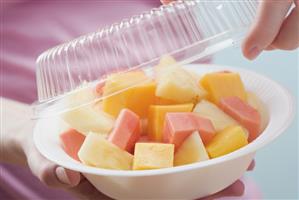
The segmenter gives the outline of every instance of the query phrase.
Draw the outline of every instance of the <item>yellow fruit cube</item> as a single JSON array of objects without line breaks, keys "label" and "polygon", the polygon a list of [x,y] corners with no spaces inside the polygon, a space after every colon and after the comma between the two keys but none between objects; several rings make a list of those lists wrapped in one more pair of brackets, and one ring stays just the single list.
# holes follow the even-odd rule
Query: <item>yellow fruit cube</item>
[{"label": "yellow fruit cube", "polygon": [[239,126],[230,126],[218,133],[216,135],[212,140],[206,147],[206,149],[208,153],[211,158],[215,158],[232,152],[248,144],[248,142],[246,138],[246,135],[243,128]]},{"label": "yellow fruit cube", "polygon": [[200,82],[201,84],[208,93],[208,98],[214,103],[218,104],[221,98],[225,97],[236,96],[245,101],[246,101],[246,92],[244,88],[244,86],[239,74],[238,73],[226,72],[214,72],[216,73],[211,73],[207,74],[202,78]]},{"label": "yellow fruit cube", "polygon": [[178,149],[175,154],[174,157],[174,166],[178,166],[182,165],[189,164],[206,160],[210,159],[209,158],[203,143],[198,132],[196,131],[189,136]]},{"label": "yellow fruit cube", "polygon": [[187,104],[167,105],[152,105],[149,107],[148,120],[148,133],[149,137],[155,141],[157,141],[161,142],[163,137],[163,129],[165,118],[166,113],[171,112],[191,112],[193,108],[193,105],[194,104],[191,103]]},{"label": "yellow fruit cube", "polygon": [[103,110],[108,113],[116,117],[123,108],[128,108],[134,112],[142,118],[147,117],[148,109],[149,105],[154,104],[155,100],[155,96],[156,84],[147,77],[146,77],[144,73],[140,72],[131,72],[123,74],[114,75],[108,79],[104,87],[104,96],[110,95],[114,92],[118,92],[111,96],[104,98],[103,103]]},{"label": "yellow fruit cube", "polygon": [[64,99],[64,105],[66,109],[70,108],[71,110],[64,113],[62,115],[63,120],[68,123],[71,127],[84,134],[87,135],[90,131],[108,133],[112,129],[114,122],[114,118],[100,109],[97,104],[91,103],[96,99],[96,95],[92,89],[88,88],[84,88],[72,93]]},{"label": "yellow fruit cube", "polygon": [[174,146],[173,144],[153,143],[136,143],[135,147],[133,165],[133,170],[140,170],[157,169],[164,168],[173,167],[174,151]]},{"label": "yellow fruit cube", "polygon": [[132,166],[133,159],[133,155],[132,155],[106,140],[103,136],[93,133],[89,133],[85,139],[78,153],[78,156],[81,162],[87,165],[101,168],[121,170],[131,170]]}]

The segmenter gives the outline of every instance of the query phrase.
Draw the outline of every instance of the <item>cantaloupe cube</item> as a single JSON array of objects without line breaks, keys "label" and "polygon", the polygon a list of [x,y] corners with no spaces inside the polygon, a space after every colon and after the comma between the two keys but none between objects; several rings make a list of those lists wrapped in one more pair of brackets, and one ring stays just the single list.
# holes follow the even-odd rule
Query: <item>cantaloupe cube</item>
[{"label": "cantaloupe cube", "polygon": [[154,104],[157,105],[170,105],[179,104],[179,102],[176,102],[176,101],[163,98],[159,97],[155,97],[155,101]]},{"label": "cantaloupe cube", "polygon": [[230,97],[222,98],[220,101],[220,108],[229,115],[237,121],[249,131],[249,136],[248,141],[250,142],[254,140],[258,136],[260,132],[261,122],[261,118],[259,112],[244,101],[239,98],[235,96],[234,97]]},{"label": "cantaloupe cube", "polygon": [[70,94],[65,98],[63,103],[66,108],[72,108],[71,110],[66,112],[62,114],[62,118],[73,128],[82,133],[86,135],[91,131],[94,132],[108,133],[112,129],[114,122],[114,118],[108,114],[100,110],[93,101],[97,99],[95,92],[89,88],[80,89]]},{"label": "cantaloupe cube", "polygon": [[[155,96],[156,84],[152,81],[142,72],[130,72],[122,74],[118,74],[110,76],[107,80],[103,90],[103,95],[109,97],[104,98],[103,103],[103,110],[108,113],[116,117],[119,113],[122,108],[127,108],[131,110],[141,117],[147,117],[148,109],[149,105],[154,104],[155,100]],[[117,92],[114,95],[113,92]]]},{"label": "cantaloupe cube", "polygon": [[218,132],[229,126],[233,125],[237,125],[238,123],[232,118],[220,109],[219,107],[209,101],[203,100],[196,105],[193,111],[193,112],[202,117],[205,118],[209,119],[212,123],[214,128],[215,128],[216,132]]},{"label": "cantaloupe cube", "polygon": [[141,125],[139,116],[137,115],[133,112],[127,109],[122,109],[115,123],[114,127],[112,131],[109,135],[108,140],[122,149],[132,153],[133,151],[134,146],[137,140],[139,139],[141,130]]},{"label": "cantaloupe cube", "polygon": [[247,91],[247,101],[249,105],[256,109],[259,113],[261,117],[261,122],[260,131],[258,132],[262,132],[266,127],[269,121],[269,115],[267,111],[266,106],[259,97],[256,96],[253,92]]},{"label": "cantaloupe cube", "polygon": [[85,139],[85,136],[74,129],[68,129],[68,130],[60,134],[60,140],[65,151],[69,156],[78,161],[80,161],[77,154]]},{"label": "cantaloupe cube", "polygon": [[171,112],[191,112],[193,108],[193,105],[194,104],[190,103],[188,104],[168,105],[151,105],[149,109],[148,120],[148,134],[151,139],[155,141],[161,142],[163,138],[163,127],[166,113]]},{"label": "cantaloupe cube", "polygon": [[188,137],[195,131],[199,131],[199,133],[201,137],[205,144],[209,142],[213,137],[215,134],[215,130],[210,120],[200,117],[193,113],[167,113],[166,116],[164,124],[163,136],[164,142],[169,143],[171,143],[175,145],[175,149],[178,149],[183,142]]},{"label": "cantaloupe cube", "polygon": [[237,96],[243,100],[246,101],[246,92],[244,88],[244,86],[239,74],[237,73],[217,72],[215,73],[211,73],[207,74],[202,78],[200,82],[201,84],[208,93],[208,97],[213,103],[218,104],[219,104],[220,99],[224,97]]},{"label": "cantaloupe cube", "polygon": [[140,170],[157,169],[164,168],[173,167],[174,151],[174,146],[173,144],[153,143],[136,143],[135,147],[133,165],[133,170]]},{"label": "cantaloupe cube", "polygon": [[180,103],[184,103],[195,102],[202,98],[205,94],[205,92],[201,90],[191,74],[185,70],[179,67],[174,67],[176,68],[170,68],[162,72],[164,73],[160,75],[158,80],[157,81],[156,96],[175,101]]},{"label": "cantaloupe cube", "polygon": [[210,159],[209,158],[203,143],[200,137],[198,132],[195,131],[188,137],[178,149],[175,153],[174,158],[174,166],[178,166],[182,165],[189,164],[206,160]]},{"label": "cantaloupe cube", "polygon": [[215,136],[212,140],[206,147],[206,149],[210,157],[211,158],[215,158],[232,152],[248,144],[245,133],[242,127],[240,126],[229,126],[215,135]]},{"label": "cantaloupe cube", "polygon": [[81,162],[87,165],[101,168],[121,170],[130,170],[132,167],[133,155],[113,144],[105,139],[100,135],[93,133],[89,133],[86,138],[81,147],[78,153],[78,156]]}]

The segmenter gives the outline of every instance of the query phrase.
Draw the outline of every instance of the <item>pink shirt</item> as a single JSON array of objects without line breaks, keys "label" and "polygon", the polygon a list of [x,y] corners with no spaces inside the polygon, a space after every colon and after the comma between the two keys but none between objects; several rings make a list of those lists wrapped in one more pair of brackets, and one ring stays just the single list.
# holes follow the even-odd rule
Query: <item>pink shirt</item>
[{"label": "pink shirt", "polygon": [[[34,1],[28,1],[20,0],[16,3],[4,3],[1,7],[1,53],[0,57],[1,65],[1,96],[23,102],[28,103],[34,102],[37,98],[35,76],[35,61],[38,55],[49,48],[77,37],[83,34],[95,31],[99,28],[113,23],[158,6],[160,5],[159,0],[120,0],[82,1],[78,0],[74,1],[67,0],[51,1],[46,0]],[[56,189],[50,189],[43,185],[33,176],[29,170],[14,166],[1,164],[0,167],[1,174],[0,181],[0,199],[71,199],[71,195]]]}]

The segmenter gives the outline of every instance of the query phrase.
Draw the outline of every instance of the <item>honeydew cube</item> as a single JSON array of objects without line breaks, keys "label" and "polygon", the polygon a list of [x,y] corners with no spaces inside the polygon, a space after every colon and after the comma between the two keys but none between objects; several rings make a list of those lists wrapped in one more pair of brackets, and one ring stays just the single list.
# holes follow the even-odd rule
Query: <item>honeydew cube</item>
[{"label": "honeydew cube", "polygon": [[220,109],[219,107],[209,101],[203,100],[196,105],[193,111],[193,112],[202,117],[205,118],[209,119],[212,123],[214,128],[215,128],[216,132],[218,132],[229,126],[234,125],[238,125],[238,124],[235,120]]},{"label": "honeydew cube", "polygon": [[198,132],[195,131],[188,137],[187,138],[180,147],[175,153],[174,158],[174,166],[177,166],[189,164],[206,160],[210,159],[209,158],[204,145]]},{"label": "honeydew cube", "polygon": [[78,89],[66,97],[63,102],[66,109],[71,109],[62,114],[63,120],[67,123],[73,128],[82,133],[86,135],[91,131],[93,132],[108,133],[112,129],[114,122],[114,118],[101,110],[93,103],[97,97],[95,93],[92,89],[88,88],[84,88],[82,89]]},{"label": "honeydew cube", "polygon": [[132,166],[133,159],[133,155],[132,155],[126,151],[121,149],[117,146],[108,141],[100,135],[93,133],[89,133],[86,138],[81,147],[78,153],[78,156],[81,162],[85,164],[90,166],[108,169],[123,170],[131,170]]},{"label": "honeydew cube", "polygon": [[155,141],[161,142],[163,138],[163,127],[166,113],[173,112],[191,112],[193,108],[193,105],[194,104],[190,103],[188,104],[168,105],[152,105],[149,107],[148,124],[148,134],[151,139]]},{"label": "honeydew cube", "polygon": [[248,140],[250,142],[257,138],[260,132],[261,122],[261,118],[259,112],[244,101],[239,98],[235,96],[234,97],[230,97],[222,98],[220,101],[220,107],[223,111],[229,115],[237,121],[244,127],[249,131],[249,135]]},{"label": "honeydew cube", "polygon": [[208,98],[214,103],[218,105],[221,98],[233,96],[236,96],[240,98],[245,101],[246,101],[246,92],[244,88],[244,86],[239,74],[238,73],[226,72],[213,72],[215,73],[210,73],[205,75],[201,80],[200,82],[201,84],[208,93]]},{"label": "honeydew cube", "polygon": [[173,144],[153,143],[136,143],[135,147],[133,165],[133,170],[143,170],[156,169],[173,167],[174,151],[174,146]]},{"label": "honeydew cube", "polygon": [[139,116],[137,115],[133,112],[127,109],[122,109],[116,121],[113,129],[108,138],[108,142],[109,141],[116,145],[120,148],[129,152],[133,152],[133,149],[136,142],[139,139],[141,130],[141,125]]},{"label": "honeydew cube", "polygon": [[267,111],[266,106],[259,97],[254,94],[253,92],[247,91],[247,100],[248,104],[254,108],[259,112],[261,119],[261,124],[259,132],[262,132],[266,127],[269,121],[269,115]]},{"label": "honeydew cube", "polygon": [[138,71],[136,72],[127,72],[129,73],[111,75],[107,80],[103,89],[104,100],[103,101],[103,110],[108,113],[116,117],[123,108],[127,108],[131,110],[141,117],[147,117],[148,109],[149,105],[154,104],[155,100],[155,96],[156,84],[147,77],[143,72]]},{"label": "honeydew cube", "polygon": [[85,136],[74,129],[69,129],[60,134],[60,140],[62,144],[63,148],[68,155],[74,159],[78,161],[80,161],[77,154],[85,139]]},{"label": "honeydew cube", "polygon": [[206,149],[210,157],[211,158],[215,158],[232,152],[248,144],[244,130],[241,126],[230,126],[221,131],[215,135],[215,136],[212,140],[206,147]]},{"label": "honeydew cube", "polygon": [[200,135],[200,136],[204,142],[204,144],[206,144],[211,141],[211,140],[215,134],[215,130],[210,120],[205,118],[200,117],[193,113],[167,113],[164,125],[164,129],[163,136],[164,142],[169,143],[175,144],[175,149],[179,148],[186,138],[190,136],[194,131],[198,131]]}]

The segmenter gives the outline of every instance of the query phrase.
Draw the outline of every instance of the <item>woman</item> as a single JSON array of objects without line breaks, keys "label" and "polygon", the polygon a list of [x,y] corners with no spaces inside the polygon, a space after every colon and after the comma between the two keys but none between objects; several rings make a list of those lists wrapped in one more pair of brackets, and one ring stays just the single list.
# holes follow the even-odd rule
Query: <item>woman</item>
[{"label": "woman", "polygon": [[[31,109],[28,105],[37,99],[36,95],[35,72],[34,67],[36,58],[40,53],[49,48],[89,32],[152,8],[159,6],[160,2],[156,0],[80,1],[28,1],[9,3],[4,3],[1,8],[1,93],[4,112],[3,125],[1,132],[1,161],[8,163],[14,163],[26,167],[27,169],[6,164],[1,164],[1,176],[0,195],[1,199],[71,199],[75,197],[60,190],[51,189],[40,184],[40,181],[51,187],[62,188],[67,190],[82,198],[95,199],[109,199],[98,192],[89,182],[82,178],[79,173],[65,169],[50,162],[40,155],[33,145],[32,136],[33,123],[29,120]],[[256,21],[243,44],[243,55],[249,59],[254,59],[264,50],[283,49],[288,50],[297,48],[299,44],[298,34],[299,26],[298,20],[299,16],[298,7],[293,7],[291,13],[287,14],[293,1],[282,1],[278,2],[264,1],[261,5]],[[243,184],[239,181],[232,186],[213,197],[225,195],[241,195],[244,189]],[[37,178],[33,178],[31,171]]]}]

